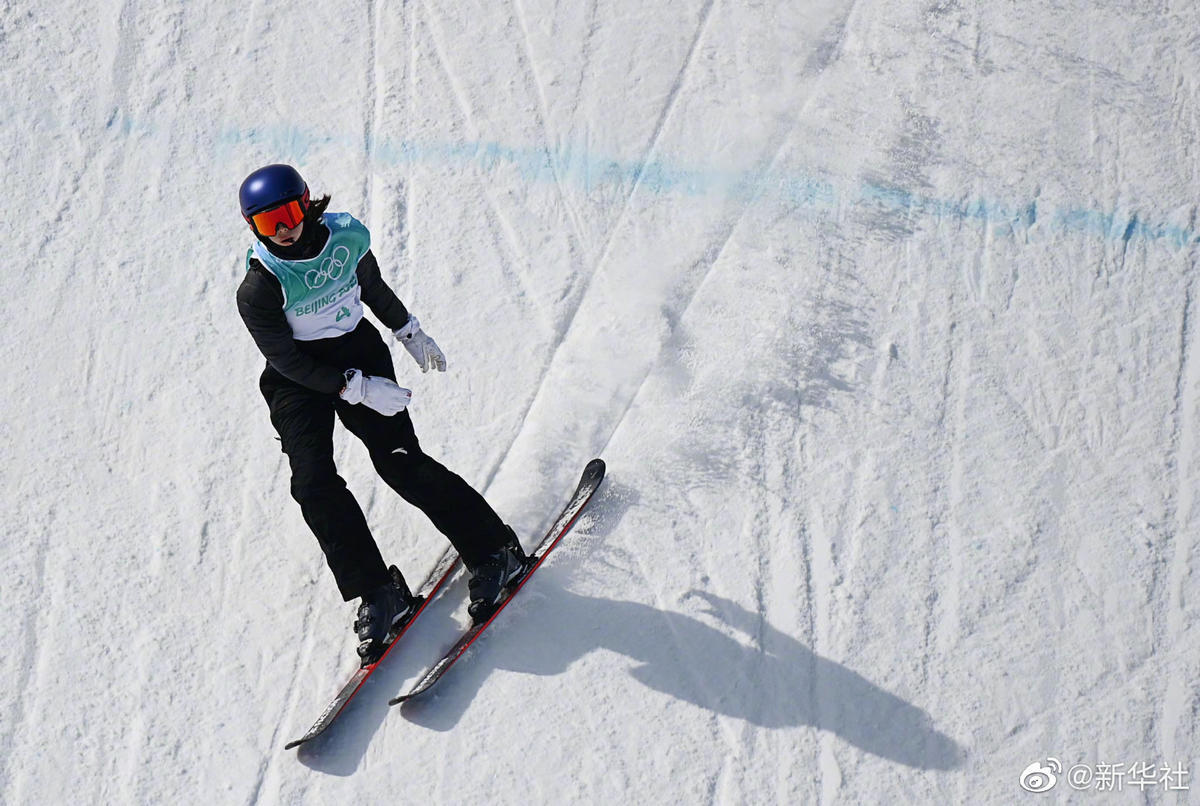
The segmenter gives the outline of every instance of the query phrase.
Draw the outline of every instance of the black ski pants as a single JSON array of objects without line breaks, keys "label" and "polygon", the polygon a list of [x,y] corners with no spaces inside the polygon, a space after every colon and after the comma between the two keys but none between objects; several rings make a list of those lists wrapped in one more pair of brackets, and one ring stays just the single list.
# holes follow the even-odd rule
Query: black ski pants
[{"label": "black ski pants", "polygon": [[[378,475],[403,498],[424,512],[439,531],[451,541],[465,562],[472,565],[501,547],[508,536],[503,522],[482,496],[463,479],[421,451],[408,411],[387,417],[361,404],[350,405],[335,395],[325,394],[291,381],[268,365],[260,380],[260,388],[268,404],[271,418],[291,467],[291,495],[300,505],[305,521],[316,536],[345,601],[358,598],[391,578],[359,505],[334,467],[332,438],[335,412],[345,427],[365,444]],[[374,327],[364,320],[352,334],[306,345],[309,351],[327,353],[319,357],[342,369],[358,368],[365,374],[396,379],[390,353]]]}]

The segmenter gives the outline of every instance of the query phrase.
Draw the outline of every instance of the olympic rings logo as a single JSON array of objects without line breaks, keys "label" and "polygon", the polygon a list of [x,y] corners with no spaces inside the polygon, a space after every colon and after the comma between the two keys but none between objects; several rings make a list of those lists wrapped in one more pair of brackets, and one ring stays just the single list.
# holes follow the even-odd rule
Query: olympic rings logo
[{"label": "olympic rings logo", "polygon": [[347,247],[339,245],[333,251],[331,255],[323,260],[319,268],[309,270],[304,277],[306,285],[309,289],[319,289],[329,281],[339,279],[345,271],[350,255],[350,251]]}]

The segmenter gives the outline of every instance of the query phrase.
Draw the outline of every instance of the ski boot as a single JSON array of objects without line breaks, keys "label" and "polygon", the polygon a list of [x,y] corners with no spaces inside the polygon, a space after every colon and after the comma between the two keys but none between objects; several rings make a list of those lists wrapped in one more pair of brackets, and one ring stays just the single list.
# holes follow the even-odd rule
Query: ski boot
[{"label": "ski boot", "polygon": [[353,627],[360,641],[357,651],[363,667],[377,662],[394,636],[415,611],[419,601],[411,592],[396,565],[388,568],[392,578],[390,582],[380,586],[363,597]]},{"label": "ski boot", "polygon": [[510,591],[528,570],[530,563],[511,527],[505,526],[508,536],[501,549],[486,557],[479,563],[470,567],[471,576],[469,587],[470,602],[468,611],[475,625],[484,622],[496,611],[506,592]]}]

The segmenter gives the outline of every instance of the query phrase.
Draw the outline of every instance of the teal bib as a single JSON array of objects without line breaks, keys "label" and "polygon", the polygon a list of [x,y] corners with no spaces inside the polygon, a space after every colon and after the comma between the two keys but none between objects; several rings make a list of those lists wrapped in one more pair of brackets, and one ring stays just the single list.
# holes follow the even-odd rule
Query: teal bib
[{"label": "teal bib", "polygon": [[366,227],[348,213],[324,213],[321,219],[331,234],[321,253],[309,260],[285,260],[274,255],[259,241],[247,253],[247,270],[252,255],[279,280],[284,296],[284,312],[296,340],[307,341],[336,337],[353,331],[363,317],[361,294],[356,271],[358,263],[370,248],[370,235]]}]

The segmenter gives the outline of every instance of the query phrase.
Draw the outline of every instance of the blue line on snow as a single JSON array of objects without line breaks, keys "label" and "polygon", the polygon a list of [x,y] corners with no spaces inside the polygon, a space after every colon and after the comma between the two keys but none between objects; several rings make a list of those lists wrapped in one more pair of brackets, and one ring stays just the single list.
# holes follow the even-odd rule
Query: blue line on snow
[{"label": "blue line on snow", "polygon": [[[684,168],[657,160],[624,162],[568,146],[560,149],[510,147],[494,142],[429,142],[377,139],[368,144],[374,160],[389,164],[474,164],[489,173],[505,168],[515,169],[526,183],[568,182],[589,194],[603,187],[617,187],[628,193],[634,187],[658,195],[677,193],[692,196],[717,195],[750,200],[770,194],[796,206],[833,208],[844,202],[854,205],[872,204],[929,218],[1002,223],[1025,230],[1044,218],[1036,202],[1016,206],[983,199],[956,200],[931,197],[878,182],[862,181],[852,194],[842,191],[828,180],[795,172],[743,172]],[[1200,242],[1200,236],[1193,228],[1145,222],[1138,215],[1074,208],[1055,211],[1048,219],[1052,227],[1126,243],[1132,240],[1163,241],[1179,247]],[[302,163],[313,147],[336,145],[356,149],[363,147],[362,137],[318,136],[294,126],[271,126],[224,131],[217,142],[223,148],[252,144],[269,150],[280,158]]]}]

